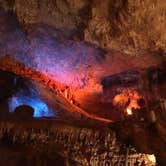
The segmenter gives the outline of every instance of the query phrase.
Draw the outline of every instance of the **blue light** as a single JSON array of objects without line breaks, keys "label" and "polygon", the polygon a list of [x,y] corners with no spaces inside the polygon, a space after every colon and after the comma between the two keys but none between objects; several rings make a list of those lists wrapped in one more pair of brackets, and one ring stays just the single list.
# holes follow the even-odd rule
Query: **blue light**
[{"label": "blue light", "polygon": [[17,96],[13,96],[9,101],[9,110],[10,112],[14,112],[15,108],[18,106],[23,105],[27,105],[31,106],[34,110],[33,118],[34,117],[55,117],[55,115],[52,111],[52,110],[49,109],[46,103],[45,103],[40,99],[36,97],[32,96],[24,96],[23,94],[19,93],[17,94],[15,95]]}]

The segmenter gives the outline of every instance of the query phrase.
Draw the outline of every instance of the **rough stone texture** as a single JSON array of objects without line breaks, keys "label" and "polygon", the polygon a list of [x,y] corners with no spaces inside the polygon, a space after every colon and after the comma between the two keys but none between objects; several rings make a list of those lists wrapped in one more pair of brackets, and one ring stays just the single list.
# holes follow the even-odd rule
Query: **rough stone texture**
[{"label": "rough stone texture", "polygon": [[[101,76],[109,75],[133,68],[137,67],[141,68],[145,68],[154,65],[158,65],[165,59],[161,56],[156,56],[156,54],[144,54],[137,57],[131,57],[126,54],[118,52],[112,51],[111,50],[107,53],[103,50],[92,45],[82,42],[68,40],[63,37],[63,33],[47,25],[35,24],[27,27],[29,28],[25,31],[19,26],[16,16],[11,12],[5,12],[2,8],[0,13],[2,26],[0,32],[1,37],[0,40],[0,56],[7,54],[11,55],[11,57],[23,63],[27,66],[35,69],[41,72],[47,73],[48,76],[51,77],[59,82],[65,83],[66,85],[76,87],[83,88],[87,86],[91,87],[91,91],[101,91],[101,87],[99,84]],[[58,36],[54,36],[54,32],[57,32]],[[63,39],[58,39],[60,35]]]},{"label": "rough stone texture", "polygon": [[92,8],[92,18],[88,24],[88,27],[85,32],[85,39],[91,42],[94,42],[102,46],[105,46],[109,48],[113,48],[129,54],[138,54],[142,52],[158,51],[160,50],[165,51],[166,39],[165,31],[166,23],[166,2],[161,0],[135,0],[137,1],[129,0],[111,0],[103,1],[99,0],[93,3],[96,4]]},{"label": "rough stone texture", "polygon": [[[133,115],[129,121],[122,122],[120,128],[117,123],[115,129],[118,134],[118,138],[123,142],[133,144],[143,153],[154,153],[158,158],[162,164],[165,163],[165,130],[166,107],[165,92],[165,74],[166,74],[164,66],[160,65],[160,68],[149,68],[145,70],[146,76],[142,81],[145,81],[141,86],[145,89],[140,89],[149,97],[146,99],[149,99],[147,108],[137,111],[139,115]],[[40,92],[41,96],[45,96],[45,100],[47,100],[52,103],[61,102],[61,106],[66,106],[66,111],[69,111],[69,113],[61,112],[61,114],[58,113],[58,118],[63,119],[64,121],[77,124],[77,123],[81,124],[90,125],[88,124],[98,125],[100,122],[90,121],[85,117],[96,118],[91,110],[90,114],[94,116],[91,116],[80,116],[80,109],[68,103],[68,98],[66,98],[65,94],[62,90],[64,86],[60,87],[56,86],[56,82],[43,75],[39,72],[33,70],[17,62],[6,57],[2,60],[1,58],[0,68],[14,72],[19,75],[32,79],[36,81],[40,81],[52,90],[56,95],[52,96],[51,97],[47,90],[44,94],[42,88],[41,89],[38,83],[37,86]],[[110,87],[116,86],[120,86],[122,88],[123,83],[125,87],[132,84],[136,85],[139,77],[139,72],[133,71],[127,71],[129,72],[124,72],[110,76],[104,78],[102,83],[107,93],[103,93],[106,98],[102,106],[106,109],[99,108],[102,110],[103,114],[108,111],[108,109],[113,107],[104,107],[105,105],[107,106],[107,101],[111,99],[111,95],[115,92],[115,88],[111,93]],[[153,125],[150,113],[151,110],[154,110],[157,117],[157,121]],[[93,159],[89,162],[94,164],[99,162],[98,159]],[[101,113],[97,111],[95,115],[100,117]],[[107,118],[113,118],[111,112]],[[131,157],[131,161],[132,163],[136,160]],[[117,159],[116,158],[112,161],[116,163]],[[113,159],[108,158],[108,162]],[[121,161],[123,162],[124,158],[123,156]],[[109,123],[112,121],[105,121]],[[143,156],[141,154],[141,161]],[[145,86],[146,81],[148,84]],[[155,88],[159,86],[161,88]],[[93,103],[97,105],[97,102]],[[96,106],[93,107],[95,110]],[[76,115],[73,114],[75,111]],[[98,118],[97,120],[102,120]],[[53,98],[50,100],[49,98]],[[120,109],[124,109],[123,107]],[[141,118],[137,118],[141,116]],[[147,81],[143,80],[146,79]],[[48,95],[45,94],[48,93]],[[62,155],[65,156],[65,154]],[[116,156],[116,154],[113,155]]]},{"label": "rough stone texture", "polygon": [[[19,119],[22,119],[31,118],[31,114],[34,114],[28,109],[26,108],[29,106],[25,106],[25,115],[24,112],[24,106],[18,107],[18,109],[16,108],[17,104],[17,99],[15,99],[15,104],[11,106],[10,103],[11,102],[13,97],[17,97],[17,93],[19,99],[22,99],[28,103],[26,96],[29,96],[32,100],[36,95],[36,99],[40,99],[46,103],[51,110],[53,110],[54,114],[54,119],[60,119],[69,122],[71,121],[77,123],[79,120],[79,123],[92,123],[97,123],[93,120],[91,120],[87,117],[85,116],[80,112],[83,111],[75,106],[74,108],[68,100],[71,98],[65,98],[64,93],[64,86],[57,87],[57,86],[56,82],[39,73],[40,72],[33,71],[20,64],[16,64],[13,68],[13,69],[12,73],[0,70],[0,85],[2,85],[0,103],[0,107],[2,111],[0,113],[0,117],[7,118],[9,115],[9,111],[15,111],[18,113],[14,113],[14,117],[19,117]],[[8,64],[12,69],[12,65],[8,59]],[[36,105],[31,105],[32,107]],[[20,68],[17,67],[20,66]]]},{"label": "rough stone texture", "polygon": [[[143,88],[148,88],[153,89],[153,93],[155,93],[156,98],[165,98],[165,70],[164,66],[160,66],[160,68],[150,68],[146,69],[143,73],[150,73],[146,78],[142,78],[139,70],[135,71],[131,70],[104,77],[99,85],[102,87],[102,91],[100,91],[100,97],[99,94],[99,88],[97,92],[90,87],[82,89],[74,88],[70,87],[66,88],[66,84],[61,84],[57,81],[53,80],[52,78],[47,76],[47,75],[27,67],[25,65],[13,60],[8,57],[3,57],[5,58],[1,58],[0,65],[0,69],[7,71],[9,71],[40,83],[36,86],[38,90],[42,92],[44,88],[39,88],[42,83],[51,90],[55,95],[55,96],[50,93],[47,95],[44,92],[43,96],[48,96],[44,99],[49,98],[52,104],[53,102],[52,98],[56,98],[57,101],[62,100],[62,103],[68,107],[73,109],[79,113],[86,113],[86,117],[87,116],[92,118],[97,118],[98,115],[106,119],[117,120],[119,115],[119,111],[110,111],[113,110],[117,110],[112,106],[113,97],[117,94],[128,88],[137,90],[141,94],[139,95],[144,95],[145,91],[142,88],[142,86],[146,86]],[[69,103],[72,101],[76,107],[74,107]],[[146,81],[150,82],[146,85],[144,85],[144,82],[148,82]],[[93,92],[88,92],[88,88],[92,91]],[[146,92],[147,94],[151,94],[151,92]],[[82,99],[80,93],[82,91]],[[78,109],[78,107],[82,108],[84,109]],[[72,112],[70,109],[67,111]],[[90,114],[94,116],[91,117]],[[157,86],[157,91],[156,89]]]},{"label": "rough stone texture", "polygon": [[[135,0],[137,1],[129,0],[90,0],[92,1],[84,0],[78,0],[80,1],[72,0],[53,0],[49,1],[45,0],[40,1],[26,0],[17,0],[13,1],[1,0],[6,9],[13,9],[17,16],[20,23],[25,25],[30,24],[43,23],[54,27],[61,30],[68,37],[75,39],[82,39],[91,43],[93,43],[101,47],[109,49],[113,49],[127,53],[127,54],[136,55],[149,52],[155,52],[161,54],[165,54],[166,36],[166,9],[166,2],[162,0]],[[55,30],[55,34],[57,33]]]},{"label": "rough stone texture", "polygon": [[[89,14],[91,6],[91,5],[90,1],[86,0],[80,0],[78,1],[74,0],[70,1],[70,0],[44,1],[38,1],[16,0],[14,6],[14,10],[17,14],[18,18],[22,24],[27,24],[42,23],[53,26],[58,29],[61,29],[66,35],[71,37],[73,34],[76,38],[78,34],[81,38],[81,34],[85,27],[89,18]],[[22,6],[26,6],[23,10]]]},{"label": "rough stone texture", "polygon": [[[101,78],[111,78],[113,74],[121,73],[123,71],[135,68],[141,71],[151,66],[160,66],[165,59],[165,52],[166,38],[165,33],[166,21],[165,1],[159,0],[138,0],[134,1],[130,0],[108,0],[104,1],[98,0],[86,1],[68,0],[62,0],[50,1],[44,0],[40,1],[28,0],[0,0],[6,12],[0,7],[0,22],[2,26],[0,28],[0,56],[9,54],[20,62],[24,63],[24,69],[18,62],[15,68],[11,65],[6,65],[2,64],[2,68],[10,71],[14,71],[23,76],[27,74],[29,77],[33,75],[34,79],[44,80],[44,84],[51,87],[55,85],[54,83],[55,79],[59,82],[75,88],[72,93],[76,95],[76,100],[82,105],[87,105],[83,108],[87,111],[99,113],[103,116],[102,110],[110,111],[110,107],[109,102],[101,104],[100,99],[103,88],[101,84]],[[130,130],[135,130],[134,138],[144,134],[145,138],[141,138],[143,145],[138,139],[134,139],[138,148],[147,148],[148,143],[151,138],[146,136],[146,132],[139,126],[128,123],[132,126],[129,129],[129,136],[133,134]],[[165,85],[160,85],[155,80],[151,92],[151,97],[157,100],[165,100]],[[159,139],[156,141],[165,140],[165,124],[162,120],[158,123]],[[160,145],[155,149],[151,149],[156,153],[161,152],[161,158],[165,158],[165,154],[160,151]],[[106,99],[110,100],[111,91],[107,90],[108,94],[104,94]],[[145,85],[146,81],[142,86],[144,90],[149,88],[149,84]],[[96,45],[107,50],[107,53],[101,49],[97,48]],[[131,57],[127,55],[140,55],[136,57]],[[23,70],[29,67],[27,73]],[[81,41],[87,41],[90,43],[85,43]],[[110,83],[108,79],[108,90]],[[112,49],[118,50],[115,53]],[[122,132],[125,126],[122,125]],[[44,79],[40,77],[45,75]],[[94,158],[93,162],[97,161]],[[63,94],[65,97],[65,90]],[[72,41],[72,44],[68,44]],[[7,64],[11,61],[7,61]],[[54,79],[49,79],[51,77]]]},{"label": "rough stone texture", "polygon": [[[59,102],[65,106],[65,110],[71,113],[77,112],[79,120],[80,118],[80,113],[84,115],[89,118],[100,120],[104,122],[110,122],[118,120],[120,116],[120,112],[112,105],[115,95],[122,92],[126,89],[130,91],[134,90],[138,91],[140,95],[146,98],[144,94],[148,95],[152,97],[154,93],[157,100],[161,98],[165,98],[166,91],[165,86],[166,81],[165,76],[166,75],[165,70],[165,66],[160,65],[158,68],[149,68],[142,70],[144,71],[139,70],[135,71],[131,70],[104,77],[99,85],[103,88],[102,89],[99,94],[99,89],[96,90],[94,89],[91,90],[91,86],[83,89],[75,88],[70,87],[66,88],[66,84],[61,84],[45,74],[32,69],[6,56],[6,57],[0,59],[0,69],[7,71],[9,71],[40,83],[36,86],[42,97],[46,102],[48,97],[50,104]],[[50,89],[43,93],[43,87],[39,84],[43,84]],[[143,75],[148,75],[144,79],[142,75]],[[145,91],[145,89],[150,89],[149,91]],[[145,73],[141,75],[140,72]],[[56,98],[56,101],[52,100]],[[145,86],[145,81],[147,83]],[[51,90],[51,93],[48,91]]]},{"label": "rough stone texture", "polygon": [[[165,138],[166,134],[166,130],[165,125],[166,127],[165,118],[166,117],[165,115],[163,116],[161,112],[165,112],[165,108],[164,110],[157,108],[159,109],[155,110],[155,114],[157,115],[157,121],[154,123],[149,123],[138,121],[136,120],[138,119],[133,119],[123,122],[122,121],[121,127],[117,127],[117,132],[116,132],[121,141],[123,140],[123,142],[131,142],[132,140],[133,145],[139,149],[142,153],[146,151],[146,153],[150,153],[151,154],[156,153],[156,157],[158,158],[158,165],[164,166],[166,163],[166,154],[165,150],[166,144]],[[146,114],[144,111],[144,115]],[[138,136],[139,134],[139,138]]]},{"label": "rough stone texture", "polygon": [[[24,165],[28,165],[30,163],[35,165],[39,165],[72,166],[107,166],[113,165],[120,166],[124,166],[126,161],[126,145],[121,144],[116,138],[115,133],[107,128],[101,130],[88,128],[80,128],[54,121],[53,122],[41,120],[34,120],[30,122],[26,121],[22,121],[16,122],[11,120],[10,122],[2,121],[0,123],[0,141],[4,146],[0,145],[3,149],[4,158],[5,159],[0,161],[3,166],[4,162],[8,163],[12,163],[12,165],[20,165],[21,160],[24,160]],[[132,147],[130,147],[128,158],[128,166],[138,165],[151,166],[156,165],[148,159],[148,155],[139,153]],[[14,150],[16,147],[14,145],[19,145],[19,149],[17,149],[17,154]],[[10,158],[10,156],[15,156],[14,158]],[[61,156],[58,160],[57,156]],[[9,150],[8,154],[5,153]],[[51,163],[51,158],[52,160],[53,163]],[[19,122],[22,122],[21,124],[21,126]],[[61,161],[61,163],[56,163]]]}]

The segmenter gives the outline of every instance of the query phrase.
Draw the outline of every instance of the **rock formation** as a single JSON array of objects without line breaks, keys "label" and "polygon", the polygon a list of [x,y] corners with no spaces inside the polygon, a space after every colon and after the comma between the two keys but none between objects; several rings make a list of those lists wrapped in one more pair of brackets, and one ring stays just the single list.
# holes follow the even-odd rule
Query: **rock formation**
[{"label": "rock formation", "polygon": [[[1,91],[0,98],[1,115],[0,128],[0,141],[2,149],[5,153],[4,158],[8,160],[7,152],[11,152],[18,158],[10,161],[18,165],[23,161],[30,162],[29,165],[48,165],[52,162],[58,165],[106,165],[125,165],[126,160],[132,165],[155,165],[148,160],[146,154],[155,154],[159,166],[165,165],[165,148],[166,144],[165,139],[166,125],[165,121],[166,115],[166,23],[166,1],[160,0],[88,0],[0,0],[0,78]],[[20,118],[8,112],[12,98],[22,90],[28,96],[39,102],[37,107],[48,108],[42,107],[41,100],[53,111],[52,118],[47,119],[42,115],[43,119],[33,119],[24,121]],[[15,147],[18,143],[20,148],[17,155]],[[34,155],[39,152],[37,157],[31,158],[32,150]],[[17,157],[22,151],[25,157]],[[31,99],[29,103],[22,104],[33,106]],[[47,160],[40,161],[45,155]],[[18,100],[14,100],[14,105],[18,104]],[[17,128],[19,121],[23,124]]]},{"label": "rock formation", "polygon": [[166,19],[166,13],[165,9],[166,5],[166,2],[162,0],[138,0],[134,1],[130,0],[108,0],[104,1],[100,0],[57,0],[55,1],[51,0],[49,1],[45,0],[41,1],[25,0],[11,0],[13,1],[5,0],[1,0],[1,2],[7,10],[13,10],[17,16],[20,23],[25,25],[42,23],[47,25],[52,26],[59,30],[67,37],[74,39],[82,39],[88,42],[96,44],[101,47],[109,49],[113,49],[124,52],[128,54],[134,55],[138,55],[149,52],[151,53],[154,52],[160,54],[165,54],[166,37],[165,33]]}]

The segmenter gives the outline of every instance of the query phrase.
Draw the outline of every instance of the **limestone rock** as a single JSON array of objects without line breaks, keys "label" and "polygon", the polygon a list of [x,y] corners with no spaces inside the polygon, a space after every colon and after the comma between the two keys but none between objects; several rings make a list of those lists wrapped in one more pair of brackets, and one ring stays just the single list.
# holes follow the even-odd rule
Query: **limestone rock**
[{"label": "limestone rock", "polygon": [[0,1],[6,9],[13,9],[17,16],[20,23],[24,25],[31,24],[41,23],[53,26],[58,29],[61,29],[63,33],[67,34],[73,38],[78,38],[108,49],[113,48],[113,49],[127,53],[127,54],[136,55],[148,52],[158,52],[163,55],[166,51],[165,49],[166,43],[166,1],[160,0],[135,0],[137,1],[129,0],[104,0],[106,1],[98,0],[89,1],[87,0],[59,0],[53,1],[55,0],[46,1],[48,0],[36,1],[30,0],[2,1]]}]

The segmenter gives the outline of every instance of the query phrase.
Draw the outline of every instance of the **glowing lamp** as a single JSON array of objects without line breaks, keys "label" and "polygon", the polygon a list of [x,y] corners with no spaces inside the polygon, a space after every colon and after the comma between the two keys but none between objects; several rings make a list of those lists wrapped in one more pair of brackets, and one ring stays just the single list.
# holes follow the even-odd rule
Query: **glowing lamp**
[{"label": "glowing lamp", "polygon": [[129,108],[126,109],[127,115],[132,115],[132,110]]}]

